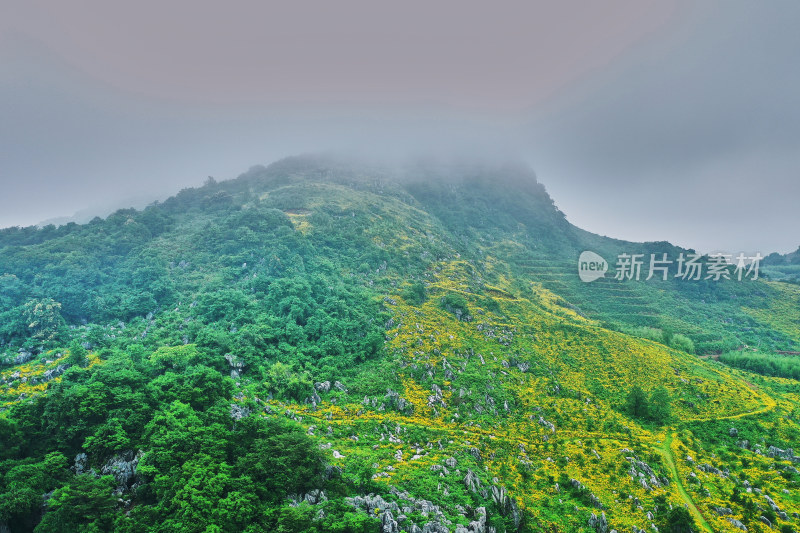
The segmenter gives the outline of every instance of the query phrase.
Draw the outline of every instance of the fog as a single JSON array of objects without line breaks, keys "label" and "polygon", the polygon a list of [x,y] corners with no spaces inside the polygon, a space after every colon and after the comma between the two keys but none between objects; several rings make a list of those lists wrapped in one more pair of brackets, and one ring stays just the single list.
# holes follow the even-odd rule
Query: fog
[{"label": "fog", "polygon": [[590,231],[631,240],[667,240],[703,251],[791,251],[800,243],[800,211],[795,206],[800,194],[800,79],[793,58],[800,41],[790,23],[799,19],[800,6],[786,1],[757,5],[741,1],[707,3],[661,2],[656,5],[618,1],[591,8],[582,3],[551,8],[520,3],[411,3],[390,7],[349,0],[332,8],[321,1],[281,8],[254,3],[173,2],[168,6],[146,1],[124,6],[92,1],[66,6],[34,1],[0,9],[0,226],[28,225],[81,212],[81,219],[131,205],[139,207],[215,176],[219,180],[235,177],[249,167],[300,153],[334,151],[392,160],[423,152],[527,160],[570,221]]}]

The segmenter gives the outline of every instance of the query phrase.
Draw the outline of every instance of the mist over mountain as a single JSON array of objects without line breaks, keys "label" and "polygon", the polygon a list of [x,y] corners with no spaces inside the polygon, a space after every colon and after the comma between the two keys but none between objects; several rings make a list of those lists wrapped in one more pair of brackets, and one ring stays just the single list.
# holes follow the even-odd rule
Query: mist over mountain
[{"label": "mist over mountain", "polygon": [[134,209],[141,210],[156,201],[165,199],[165,197],[145,194],[114,201],[81,209],[70,216],[61,216],[44,220],[35,225],[40,228],[51,225],[59,226],[70,223],[85,224],[97,217],[106,218],[117,210],[124,209]]}]

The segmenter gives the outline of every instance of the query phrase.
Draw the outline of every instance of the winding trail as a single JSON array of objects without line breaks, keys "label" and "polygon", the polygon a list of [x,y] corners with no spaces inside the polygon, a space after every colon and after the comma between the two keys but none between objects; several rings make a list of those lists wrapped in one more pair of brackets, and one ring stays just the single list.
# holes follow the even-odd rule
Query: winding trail
[{"label": "winding trail", "polygon": [[[707,533],[714,533],[714,530],[695,503],[691,495],[687,492],[677,467],[677,460],[672,448],[672,443],[677,440],[676,433],[677,427],[666,427],[664,442],[659,445],[651,445],[651,448],[663,457],[679,496],[692,516],[698,528]],[[752,410],[744,412],[717,416],[686,418],[679,422],[678,427],[688,423],[697,422],[731,420],[760,415],[772,411],[777,407],[777,401],[740,377],[732,374],[726,374],[715,368],[711,368],[714,372],[730,380],[737,382],[742,388],[755,393],[761,403]],[[351,423],[355,419],[372,419],[377,422],[384,423],[389,419],[394,423],[413,425],[419,425],[421,421],[417,418],[382,412],[369,411],[358,414],[343,412],[329,419],[327,414],[314,412],[306,408],[298,410],[298,414],[328,423]],[[497,438],[529,446],[539,444],[528,438],[508,433],[497,427],[491,428],[470,427],[459,424],[448,423],[440,419],[435,425],[436,429],[451,434],[454,438],[467,436]],[[558,434],[559,438],[568,441],[589,438],[609,439],[619,442],[640,442],[645,439],[634,438],[630,435],[609,435],[604,432],[592,432],[559,430]]]},{"label": "winding trail", "polygon": [[691,496],[686,492],[676,465],[673,453],[671,447],[673,436],[671,429],[666,432],[666,437],[661,447],[654,447],[664,458],[674,480],[677,488],[678,493],[685,503],[689,511],[699,526],[706,531],[710,533],[714,531],[696,506]]},{"label": "winding trail", "polygon": [[[675,457],[671,446],[673,439],[673,428],[666,428],[666,436],[662,445],[652,447],[663,456],[675,482],[678,493],[683,500],[694,519],[701,528],[710,533],[714,531],[695,504],[690,494],[686,491],[676,465]],[[774,399],[760,391],[756,391],[763,403],[761,407],[752,411],[717,417],[700,417],[682,420],[682,423],[693,422],[731,420],[763,414],[772,411],[777,407],[777,403]],[[739,376],[729,375],[728,377],[738,382],[748,389],[754,388]],[[723,375],[718,369],[712,369],[717,373]]]}]

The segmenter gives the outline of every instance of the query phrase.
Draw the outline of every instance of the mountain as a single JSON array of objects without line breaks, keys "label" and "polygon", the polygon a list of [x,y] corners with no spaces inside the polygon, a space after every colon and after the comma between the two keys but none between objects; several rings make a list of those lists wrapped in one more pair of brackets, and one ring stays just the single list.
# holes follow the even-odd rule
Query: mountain
[{"label": "mountain", "polygon": [[131,208],[142,209],[149,205],[155,201],[164,199],[154,195],[146,194],[126,198],[98,205],[88,208],[82,209],[70,216],[55,217],[39,222],[36,226],[41,228],[52,224],[56,226],[65,225],[70,223],[85,224],[89,222],[96,217],[106,218],[111,214],[123,208]]},{"label": "mountain", "polygon": [[773,279],[788,282],[796,284],[800,284],[800,246],[793,252],[785,254],[772,253],[765,258],[766,273]]},{"label": "mountain", "polygon": [[[391,165],[330,156],[300,156],[251,169],[238,178],[189,189],[141,211],[126,209],[86,224],[0,230],[0,343],[4,365],[0,379],[0,531],[389,531],[423,532],[556,531],[767,531],[800,529],[800,475],[793,449],[800,438],[799,287],[727,263],[661,242],[635,243],[601,237],[569,224],[530,169],[510,162],[419,160]],[[580,281],[579,258],[588,250],[608,271],[591,282]],[[625,254],[642,259],[642,276],[626,275]],[[681,274],[689,258],[703,270],[699,280]],[[646,280],[652,258],[667,269]]]}]

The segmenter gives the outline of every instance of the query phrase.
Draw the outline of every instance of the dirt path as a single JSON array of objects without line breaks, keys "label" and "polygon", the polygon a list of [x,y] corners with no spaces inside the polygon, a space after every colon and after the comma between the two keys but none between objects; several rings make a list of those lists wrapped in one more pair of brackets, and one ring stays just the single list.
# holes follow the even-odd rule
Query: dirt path
[{"label": "dirt path", "polygon": [[675,459],[671,447],[673,437],[672,432],[668,430],[666,434],[666,438],[661,447],[654,447],[664,458],[671,473],[671,476],[675,483],[680,496],[684,501],[696,522],[701,528],[710,533],[713,533],[713,530],[695,505],[692,498],[686,491],[676,466]]},{"label": "dirt path", "polygon": [[[661,445],[651,447],[663,457],[667,466],[680,498],[688,509],[698,527],[707,533],[715,532],[695,504],[692,497],[685,488],[676,464],[676,459],[671,447],[674,437],[674,428],[667,428],[664,441]],[[761,401],[761,405],[751,411],[722,416],[689,418],[681,420],[679,425],[692,422],[716,420],[731,420],[768,413],[777,407],[777,402],[738,376],[725,376],[739,383],[743,389],[755,391]],[[450,424],[443,422],[436,428],[461,437],[468,435],[480,437],[498,438],[531,446],[539,443],[530,441],[517,435],[508,434],[499,428],[486,429]],[[587,438],[603,438],[619,442],[641,442],[642,439],[635,438],[631,435],[609,435],[603,432],[566,431],[558,431],[558,438],[567,441],[581,440]],[[402,416],[393,416],[393,422],[412,425],[420,423],[418,419]],[[375,413],[369,412],[362,414],[359,418],[387,419],[386,413]],[[323,421],[323,415],[305,410],[300,414]],[[350,422],[347,418],[333,419],[324,418],[327,423],[335,423]],[[718,369],[712,369],[716,373],[723,375]]]}]

